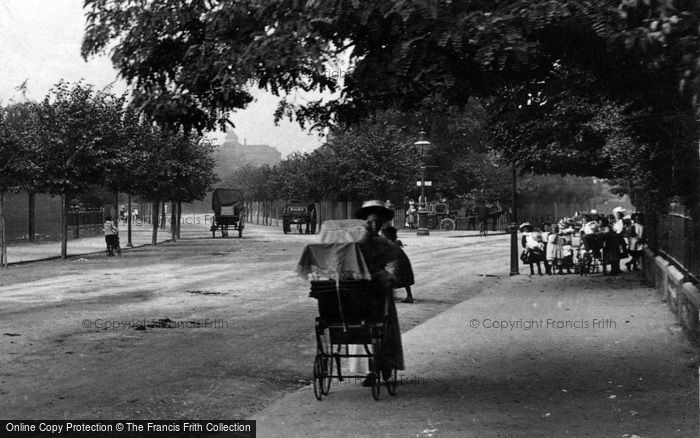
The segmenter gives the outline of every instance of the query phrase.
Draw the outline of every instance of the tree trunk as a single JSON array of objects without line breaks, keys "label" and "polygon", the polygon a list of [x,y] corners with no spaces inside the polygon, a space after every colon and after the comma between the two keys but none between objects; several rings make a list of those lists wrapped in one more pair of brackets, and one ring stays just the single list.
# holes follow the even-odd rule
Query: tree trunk
[{"label": "tree trunk", "polygon": [[132,240],[132,197],[129,193],[128,197],[127,218],[127,243],[126,247],[128,248],[132,248],[133,247]]},{"label": "tree trunk", "polygon": [[62,198],[61,224],[61,258],[66,260],[67,256],[67,250],[68,228],[69,197],[67,193],[63,193]]},{"label": "tree trunk", "polygon": [[114,195],[114,213],[112,216],[112,218],[115,224],[119,223],[120,216],[119,201],[119,192],[115,190]]},{"label": "tree trunk", "polygon": [[157,235],[159,223],[159,201],[154,201],[152,205],[153,205],[152,212],[152,224],[153,228],[152,235],[152,245],[156,246],[157,242]]},{"label": "tree trunk", "polygon": [[177,217],[176,212],[176,202],[171,200],[170,228],[172,241],[175,242],[177,239],[177,231],[176,221]]},{"label": "tree trunk", "polygon": [[181,237],[181,231],[182,211],[182,202],[178,202],[177,207],[177,220],[176,224],[177,232],[177,238],[180,239]]},{"label": "tree trunk", "polygon": [[161,229],[165,230],[166,218],[166,203],[165,201],[160,203],[161,212],[160,225]]},{"label": "tree trunk", "polygon": [[28,196],[28,242],[35,242],[35,196],[33,193],[29,193]]},{"label": "tree trunk", "polygon": [[0,266],[7,267],[7,254],[6,247],[7,241],[5,232],[4,209],[4,191],[0,191]]},{"label": "tree trunk", "polygon": [[[79,232],[80,224],[80,212],[79,208],[76,208],[74,212],[75,218],[76,227],[74,233],[74,238],[77,239],[80,237],[80,230]],[[116,222],[114,223],[119,223],[117,222]]]}]

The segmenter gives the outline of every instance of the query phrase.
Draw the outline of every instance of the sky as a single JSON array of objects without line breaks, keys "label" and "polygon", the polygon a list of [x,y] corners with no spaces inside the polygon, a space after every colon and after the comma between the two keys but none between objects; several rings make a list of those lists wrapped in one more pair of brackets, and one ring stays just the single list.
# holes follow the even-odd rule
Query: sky
[{"label": "sky", "polygon": [[[86,63],[79,54],[85,21],[82,8],[83,0],[0,0],[0,105],[23,98],[17,87],[26,81],[27,98],[40,101],[61,78],[72,83],[82,79],[99,89],[112,84],[114,92],[126,91],[126,84],[118,79],[116,70],[112,66],[108,55],[90,58]],[[241,142],[245,139],[248,144],[266,144],[277,148],[284,156],[295,151],[309,152],[321,145],[323,140],[317,135],[305,132],[295,123],[283,121],[276,127],[273,121],[273,113],[279,98],[259,90],[250,91],[257,100],[244,109],[234,113],[231,118],[236,127],[234,131]],[[219,142],[223,140],[224,134],[211,132],[210,136]],[[297,102],[303,98],[296,95]]]}]

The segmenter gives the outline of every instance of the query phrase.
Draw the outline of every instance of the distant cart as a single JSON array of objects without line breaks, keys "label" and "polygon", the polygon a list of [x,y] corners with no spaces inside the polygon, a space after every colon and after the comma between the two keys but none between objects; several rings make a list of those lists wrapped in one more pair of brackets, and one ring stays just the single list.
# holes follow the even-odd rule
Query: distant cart
[{"label": "distant cart", "polygon": [[283,232],[286,234],[291,232],[292,225],[295,225],[299,233],[315,234],[317,222],[316,215],[316,209],[314,203],[309,204],[303,203],[297,200],[289,201],[282,214],[283,224]]},{"label": "distant cart", "polygon": [[221,230],[221,236],[224,237],[228,236],[228,232],[230,227],[238,231],[239,238],[242,237],[245,216],[243,195],[240,190],[228,188],[216,188],[212,194],[212,209],[214,212],[214,221],[211,226],[212,237],[216,237],[217,228]]}]

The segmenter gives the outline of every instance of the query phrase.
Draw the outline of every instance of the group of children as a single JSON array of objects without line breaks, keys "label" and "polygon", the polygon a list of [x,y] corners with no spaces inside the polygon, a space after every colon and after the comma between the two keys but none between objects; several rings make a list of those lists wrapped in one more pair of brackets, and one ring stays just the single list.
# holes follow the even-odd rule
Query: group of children
[{"label": "group of children", "polygon": [[521,224],[523,252],[521,256],[522,261],[530,266],[530,273],[534,276],[534,267],[537,266],[538,275],[542,275],[541,264],[544,263],[546,274],[578,273],[582,275],[589,273],[593,267],[601,266],[604,275],[617,275],[620,271],[620,260],[630,257],[626,264],[628,271],[638,270],[644,245],[644,229],[640,215],[636,213],[630,216],[625,216],[626,210],[619,208],[614,210],[614,214],[606,216],[600,215],[594,210],[585,214],[576,213],[573,218],[566,218],[554,225],[545,223],[539,228],[527,223]]},{"label": "group of children", "polygon": [[528,223],[524,223],[519,227],[523,234],[521,241],[524,250],[521,256],[523,262],[530,265],[531,274],[534,274],[534,266],[537,266],[538,275],[542,275],[541,262],[545,265],[545,273],[549,275],[556,273],[563,274],[565,270],[569,275],[575,267],[574,259],[573,230],[564,223],[552,225],[548,223],[542,224],[542,228],[534,227]]}]

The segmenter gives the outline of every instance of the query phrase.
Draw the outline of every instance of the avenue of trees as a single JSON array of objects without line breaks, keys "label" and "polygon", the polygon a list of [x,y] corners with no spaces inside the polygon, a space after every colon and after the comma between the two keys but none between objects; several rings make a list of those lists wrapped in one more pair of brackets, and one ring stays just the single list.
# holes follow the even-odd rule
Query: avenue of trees
[{"label": "avenue of trees", "polygon": [[[363,132],[380,132],[387,113],[411,116],[422,113],[420,125],[437,145],[456,152],[442,134],[450,131],[450,115],[468,109],[473,97],[478,97],[486,111],[489,152],[477,152],[481,158],[493,156],[523,172],[572,174],[613,179],[619,191],[633,194],[640,204],[662,209],[672,196],[680,196],[690,207],[696,205],[698,162],[696,112],[699,102],[700,2],[691,0],[472,0],[423,2],[392,0],[373,3],[350,1],[280,0],[227,2],[159,0],[128,0],[117,2],[86,0],[87,23],[82,55],[86,57],[110,49],[115,67],[132,86],[136,104],[149,116],[163,124],[203,130],[227,123],[229,112],[246,106],[252,99],[247,89],[253,85],[281,95],[293,89],[340,91],[339,97],[297,105],[282,99],[276,117],[292,117],[304,126],[341,132],[362,126]],[[349,57],[349,68],[341,84],[327,71],[334,59]],[[342,193],[342,179],[333,185],[314,188]],[[475,148],[461,145],[473,168]],[[318,153],[313,160],[332,159],[332,152]],[[463,155],[445,154],[458,162]],[[441,160],[439,148],[433,159]]]},{"label": "avenue of trees", "polygon": [[[248,165],[220,174],[222,184],[242,189],[247,200],[272,201],[297,199],[303,201],[358,201],[374,198],[391,201],[398,206],[402,205],[405,196],[418,200],[421,159],[414,145],[416,138],[415,126],[420,126],[421,114],[417,113],[407,118],[405,114],[385,112],[373,121],[362,123],[355,127],[332,132],[323,146],[310,153],[294,153],[272,167]],[[484,109],[474,102],[468,112],[454,111],[444,129],[431,140],[436,150],[426,160],[426,179],[433,181],[426,193],[430,201],[440,194],[458,205],[465,203],[457,199],[465,196],[500,202],[503,207],[510,207],[512,169],[491,152],[485,129],[486,120],[476,118],[475,114],[484,113]],[[519,190],[522,202],[535,199],[585,205],[594,200],[602,202],[610,195],[604,185],[594,183],[593,178],[552,175],[519,175]]]},{"label": "avenue of trees", "polygon": [[[91,192],[95,187],[103,187],[110,191],[130,194],[155,204],[154,210],[158,212],[158,202],[181,203],[203,198],[217,180],[214,174],[213,147],[199,136],[179,130],[160,128],[137,114],[124,98],[116,96],[108,91],[97,91],[91,86],[81,82],[72,84],[60,81],[41,102],[25,101],[0,106],[0,227],[2,227],[3,194],[8,191],[34,193],[45,193],[61,197],[63,206],[61,215],[62,243],[61,255],[65,258],[68,231],[67,216],[72,199]],[[154,222],[154,240],[158,221]],[[0,262],[7,263],[4,253]],[[4,251],[6,242],[0,242]]]}]

